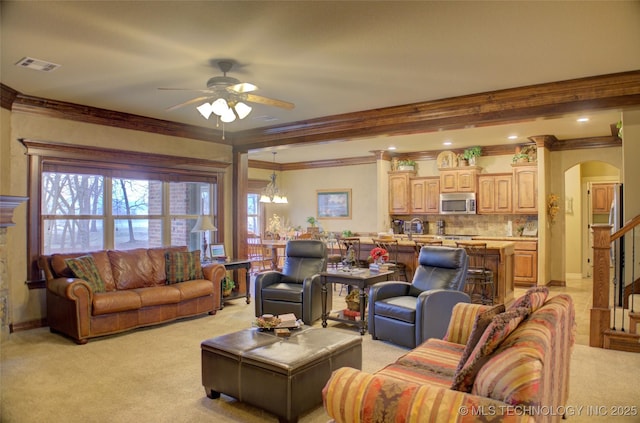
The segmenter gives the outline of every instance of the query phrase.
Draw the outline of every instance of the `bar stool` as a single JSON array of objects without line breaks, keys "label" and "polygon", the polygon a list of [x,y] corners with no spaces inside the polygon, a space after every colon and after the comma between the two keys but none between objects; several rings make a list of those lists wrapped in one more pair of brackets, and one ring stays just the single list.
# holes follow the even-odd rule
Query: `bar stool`
[{"label": "bar stool", "polygon": [[[349,264],[354,267],[362,267],[360,256],[361,246],[359,237],[342,237],[338,239],[338,243],[343,263],[344,265],[346,260],[349,260]],[[353,255],[352,257],[349,255]]]},{"label": "bar stool", "polygon": [[414,241],[415,247],[414,245],[416,256],[416,258],[419,257],[420,252],[422,247],[426,245],[435,246],[442,246],[444,242],[440,239],[434,239],[432,240],[418,241]]},{"label": "bar stool", "polygon": [[391,271],[393,269],[398,278],[402,277],[404,281],[408,282],[407,270],[406,269],[406,264],[399,261],[398,258],[399,243],[397,239],[375,238],[372,240],[375,246],[386,250],[389,256],[389,258],[386,263],[389,265]]},{"label": "bar stool", "polygon": [[465,288],[465,292],[471,297],[471,302],[486,305],[493,305],[495,296],[493,272],[486,267],[487,247],[487,243],[477,242],[467,242],[457,241],[455,246],[466,249],[469,260],[469,267],[467,273],[467,279]]}]

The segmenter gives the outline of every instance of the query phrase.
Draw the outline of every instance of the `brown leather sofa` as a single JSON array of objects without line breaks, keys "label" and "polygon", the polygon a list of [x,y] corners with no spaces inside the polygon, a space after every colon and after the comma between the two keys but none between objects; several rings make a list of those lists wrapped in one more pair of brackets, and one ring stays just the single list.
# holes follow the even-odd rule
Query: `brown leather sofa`
[{"label": "brown leather sofa", "polygon": [[[39,258],[39,266],[43,270],[46,281],[47,320],[51,331],[66,335],[79,344],[84,344],[92,338],[206,313],[213,315],[220,308],[221,282],[226,273],[223,265],[214,263],[202,266],[203,279],[199,279],[167,284],[165,252],[188,252],[186,247],[122,250],[105,250],[87,253],[46,255]],[[65,259],[91,255],[104,284],[105,292],[95,292],[87,281],[75,278]]]}]

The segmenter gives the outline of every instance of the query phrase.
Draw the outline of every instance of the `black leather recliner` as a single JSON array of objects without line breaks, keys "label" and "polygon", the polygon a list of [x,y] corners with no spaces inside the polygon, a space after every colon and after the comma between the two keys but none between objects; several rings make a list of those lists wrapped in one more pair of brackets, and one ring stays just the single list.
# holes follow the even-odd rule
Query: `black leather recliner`
[{"label": "black leather recliner", "polygon": [[[257,275],[255,282],[255,311],[256,317],[266,314],[280,315],[293,312],[297,318],[302,319],[305,324],[310,325],[321,317],[322,311],[321,284],[319,273],[326,270],[327,264],[327,246],[322,240],[292,240],[287,242],[283,267],[282,271],[268,271]],[[332,308],[332,299],[330,294],[327,299],[327,310]]]},{"label": "black leather recliner", "polygon": [[466,275],[468,267],[468,258],[464,248],[425,246],[420,250],[419,263],[411,283],[396,281],[382,282],[372,285],[369,295],[369,308],[368,329],[373,339],[385,340],[400,345],[413,348],[430,338],[441,338],[445,335],[454,305],[460,302],[470,303],[470,297],[463,292],[466,281]]}]

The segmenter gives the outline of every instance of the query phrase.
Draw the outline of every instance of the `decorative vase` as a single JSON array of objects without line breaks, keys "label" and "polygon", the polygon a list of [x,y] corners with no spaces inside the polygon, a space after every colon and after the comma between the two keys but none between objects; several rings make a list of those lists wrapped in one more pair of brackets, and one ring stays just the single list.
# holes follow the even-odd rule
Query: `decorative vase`
[{"label": "decorative vase", "polygon": [[399,167],[398,165],[398,170],[401,171],[414,171],[415,169],[415,167],[413,166],[404,165],[400,165]]},{"label": "decorative vase", "polygon": [[475,166],[476,164],[476,158],[477,157],[473,156],[468,159],[468,162],[470,166]]}]

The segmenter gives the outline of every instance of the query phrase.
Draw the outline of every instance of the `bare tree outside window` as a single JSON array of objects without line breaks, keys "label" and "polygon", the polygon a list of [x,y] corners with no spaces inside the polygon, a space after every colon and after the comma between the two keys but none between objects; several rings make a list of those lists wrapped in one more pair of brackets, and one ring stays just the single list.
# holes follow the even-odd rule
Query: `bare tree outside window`
[{"label": "bare tree outside window", "polygon": [[69,251],[86,250],[102,246],[103,190],[104,178],[100,176],[76,174],[50,173],[43,173],[42,184],[42,213],[44,221],[44,251]]}]

